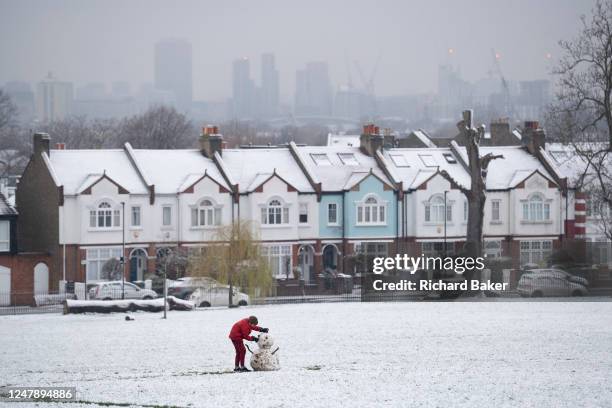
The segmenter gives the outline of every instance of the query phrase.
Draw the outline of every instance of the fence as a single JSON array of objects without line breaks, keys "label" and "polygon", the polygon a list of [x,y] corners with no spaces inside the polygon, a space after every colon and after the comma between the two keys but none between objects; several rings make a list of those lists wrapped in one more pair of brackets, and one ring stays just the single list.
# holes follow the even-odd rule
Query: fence
[{"label": "fence", "polygon": [[[270,296],[249,297],[236,288],[232,298],[235,306],[303,303],[372,302],[385,302],[431,300],[451,300],[460,296],[465,299],[477,293],[479,297],[524,298],[548,297],[563,300],[568,297],[589,296],[603,296],[612,299],[612,279],[602,279],[598,271],[572,274],[556,269],[550,269],[526,270],[505,269],[496,271],[484,270],[472,279],[477,282],[489,282],[505,286],[497,290],[479,288],[475,290],[468,284],[463,287],[454,286],[466,281],[461,275],[445,275],[430,271],[421,271],[413,275],[409,274],[389,276],[369,274],[363,277],[344,275],[334,278],[320,278],[316,281],[308,283],[296,280],[278,281]],[[74,293],[37,294],[25,292],[0,293],[0,314],[17,314],[55,312],[60,313],[63,309],[62,303],[67,299],[85,299],[84,284],[75,283]],[[199,289],[180,287],[180,291],[169,289],[169,294],[185,300],[190,300],[198,307],[227,307],[229,303],[229,287],[222,285]],[[129,299],[150,299],[164,295],[143,287],[139,288],[128,283],[122,288],[120,283],[106,283],[106,289],[88,291],[88,298],[94,300]],[[372,290],[375,280],[405,286],[392,289]],[[441,281],[446,287],[426,286]]]}]

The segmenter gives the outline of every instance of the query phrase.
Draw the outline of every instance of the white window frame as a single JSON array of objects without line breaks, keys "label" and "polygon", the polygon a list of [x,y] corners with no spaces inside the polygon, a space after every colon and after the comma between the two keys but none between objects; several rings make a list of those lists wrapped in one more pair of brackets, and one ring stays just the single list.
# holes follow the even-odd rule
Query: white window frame
[{"label": "white window frame", "polygon": [[528,263],[541,265],[551,253],[553,249],[552,244],[552,240],[521,240],[519,245],[520,251],[520,264],[524,265]]},{"label": "white window frame", "polygon": [[[140,205],[132,205],[130,208],[130,224],[132,228],[141,228],[142,226],[142,209]],[[136,214],[137,214],[138,222],[134,223]],[[136,212],[134,211],[137,210]]]},{"label": "white window frame", "polygon": [[442,224],[445,222],[444,218],[444,214],[446,211],[446,223],[452,223],[453,205],[455,201],[446,199],[446,204],[444,201],[444,196],[439,194],[435,194],[428,200],[424,202],[424,222],[427,224]]},{"label": "white window frame", "polygon": [[88,282],[102,281],[101,276],[103,267],[105,263],[114,258],[120,261],[121,257],[121,249],[120,245],[115,247],[102,247],[86,248],[86,273]]},{"label": "white window frame", "polygon": [[277,245],[261,245],[261,255],[268,259],[268,263],[271,269],[272,277],[276,279],[287,279],[287,272],[291,278],[293,276],[292,265],[293,265],[292,258],[292,245],[288,244],[286,245],[281,244]]},{"label": "white window frame", "polygon": [[[308,203],[302,202],[303,203],[299,203],[299,215],[298,220],[299,224],[303,225],[307,225],[309,221],[308,222],[309,214],[309,208]],[[305,215],[306,217],[305,221],[302,221],[302,215]]]},{"label": "white window frame", "polygon": [[551,199],[546,199],[541,193],[536,193],[529,196],[527,200],[522,200],[521,222],[526,223],[547,223],[551,222]]},{"label": "white window frame", "polygon": [[369,194],[364,196],[362,200],[356,202],[356,209],[355,218],[357,226],[387,226],[388,213],[387,208],[389,203],[374,194]]},{"label": "white window frame", "polygon": [[502,255],[502,240],[484,240],[483,251],[485,258],[500,258]]},{"label": "white window frame", "polygon": [[[0,220],[0,252],[9,252],[11,248],[11,235],[10,220]],[[2,236],[5,230],[6,232],[6,238],[5,240]]]},{"label": "white window frame", "polygon": [[[338,209],[339,205],[335,202],[331,203],[327,203],[327,225],[334,226],[339,226]],[[332,212],[331,209],[332,205],[334,208],[334,221],[331,221],[331,217],[330,216]]]},{"label": "white window frame", "polygon": [[327,153],[311,153],[310,155],[315,165],[320,166],[332,166],[332,162]]},{"label": "white window frame", "polygon": [[205,197],[197,202],[197,204],[190,207],[190,225],[192,229],[214,228],[221,225],[222,215],[222,205],[219,205],[214,199],[207,197]]},{"label": "white window frame", "polygon": [[288,226],[290,222],[290,216],[289,205],[279,197],[273,197],[260,207],[260,220],[262,226],[268,226],[272,227],[277,226]]},{"label": "white window frame", "polygon": [[466,223],[467,223],[468,219],[469,211],[468,201],[464,199],[463,204],[463,222]]},{"label": "white window frame", "polygon": [[501,223],[501,200],[497,199],[493,199],[495,200],[491,200],[491,223]]},{"label": "white window frame", "polygon": [[[169,204],[166,204],[162,205],[162,227],[165,228],[172,227],[173,223],[173,205]],[[167,224],[166,220],[166,211],[168,211],[168,213],[169,219]]]},{"label": "white window frame", "polygon": [[121,208],[114,204],[112,200],[107,199],[103,199],[95,204],[95,206],[89,209],[89,221],[88,225],[90,230],[113,230],[120,229],[122,226]]},{"label": "white window frame", "polygon": [[391,154],[389,155],[391,159],[396,167],[410,167],[408,161],[404,155],[395,153],[397,154]]}]

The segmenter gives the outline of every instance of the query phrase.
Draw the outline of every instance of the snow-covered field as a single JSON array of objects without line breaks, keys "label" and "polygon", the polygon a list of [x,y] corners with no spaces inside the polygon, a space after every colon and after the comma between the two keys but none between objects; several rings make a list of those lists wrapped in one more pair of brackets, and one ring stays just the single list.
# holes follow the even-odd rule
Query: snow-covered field
[{"label": "snow-covered field", "polygon": [[[410,303],[350,303],[286,305],[169,313],[167,321],[160,319],[161,314],[135,313],[135,321],[124,321],[125,314],[99,315],[36,315],[0,317],[0,385],[33,386],[77,386],[77,399],[91,403],[66,404],[70,407],[122,404],[158,406],[228,407],[441,406],[482,406],[609,407],[612,400],[612,302],[528,302]],[[227,337],[231,323],[250,314],[258,315],[261,325],[269,327],[280,348],[281,370],[277,372],[224,373],[233,367],[233,348]],[[55,402],[35,405],[57,407]],[[36,406],[32,403],[20,403],[19,407]]]}]

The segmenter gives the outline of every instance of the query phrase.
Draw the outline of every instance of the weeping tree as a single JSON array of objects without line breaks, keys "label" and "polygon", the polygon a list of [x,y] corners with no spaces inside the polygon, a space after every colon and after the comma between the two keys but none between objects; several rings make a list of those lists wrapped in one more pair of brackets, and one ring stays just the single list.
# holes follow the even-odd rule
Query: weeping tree
[{"label": "weeping tree", "polygon": [[[483,156],[480,155],[480,140],[484,137],[485,129],[484,125],[474,128],[472,122],[473,113],[470,109],[463,112],[463,118],[457,125],[465,144],[467,156],[467,169],[470,176],[471,184],[469,189],[455,183],[468,200],[468,214],[466,242],[464,248],[465,256],[476,258],[482,256],[483,228],[484,209],[486,201],[486,184],[487,170],[490,162],[504,156],[488,153]],[[445,175],[452,180],[452,176],[445,172]],[[470,277],[473,271],[465,273]]]},{"label": "weeping tree", "polygon": [[220,227],[216,230],[211,244],[206,247],[198,254],[194,254],[190,260],[188,270],[188,275],[196,277],[209,277],[230,286],[229,295],[230,306],[232,303],[233,287],[237,286],[252,297],[269,295],[271,291],[273,281],[271,271],[266,258],[262,256],[258,236],[250,221],[237,221],[229,225]]}]

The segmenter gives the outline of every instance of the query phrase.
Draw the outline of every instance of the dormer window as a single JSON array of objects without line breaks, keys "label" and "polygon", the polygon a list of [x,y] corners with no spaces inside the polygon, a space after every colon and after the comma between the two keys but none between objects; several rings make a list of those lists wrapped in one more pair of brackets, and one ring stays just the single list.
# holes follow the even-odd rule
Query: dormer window
[{"label": "dormer window", "polygon": [[95,209],[90,210],[90,219],[89,224],[91,228],[97,228],[101,229],[112,228],[120,227],[121,219],[121,213],[119,209],[114,209],[112,205],[107,201],[101,201]]}]

